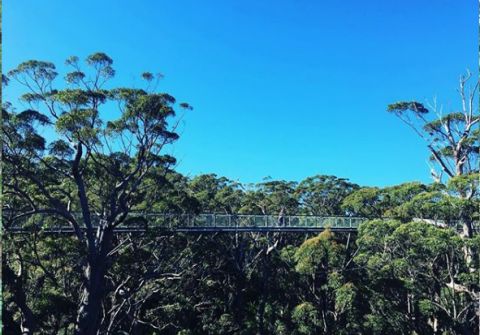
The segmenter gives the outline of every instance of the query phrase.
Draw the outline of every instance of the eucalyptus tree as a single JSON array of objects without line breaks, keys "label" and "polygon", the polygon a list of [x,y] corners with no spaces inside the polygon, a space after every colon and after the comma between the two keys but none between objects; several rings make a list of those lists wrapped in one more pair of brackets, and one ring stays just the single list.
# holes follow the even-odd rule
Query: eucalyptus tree
[{"label": "eucalyptus tree", "polygon": [[351,193],[359,188],[359,186],[348,181],[348,179],[340,178],[334,176],[318,175],[317,176],[309,177],[301,181],[296,188],[296,194],[303,214],[312,215],[325,216],[342,215],[343,213],[341,206],[343,199]]},{"label": "eucalyptus tree", "polygon": [[476,301],[478,297],[478,269],[472,273],[463,255],[463,248],[466,243],[470,243],[471,239],[463,239],[451,229],[444,229],[418,222],[404,223],[393,220],[372,220],[360,226],[357,242],[358,250],[354,259],[358,267],[365,269],[364,296],[369,306],[365,315],[366,333],[379,334],[389,333],[394,334],[416,333],[421,334],[474,334],[478,326],[476,314]]},{"label": "eucalyptus tree", "polygon": [[80,264],[78,250],[78,241],[68,236],[58,237],[46,236],[40,232],[32,232],[32,234],[18,235],[14,236],[4,235],[2,242],[2,251],[7,257],[2,260],[2,280],[4,287],[3,298],[3,330],[9,334],[48,334],[71,333],[72,327],[75,321],[77,305],[80,293],[78,289],[81,283],[76,269]]},{"label": "eucalyptus tree", "polygon": [[352,334],[361,332],[361,324],[359,320],[358,297],[359,293],[356,283],[352,280],[358,280],[358,272],[352,277],[350,272],[354,269],[353,260],[345,245],[337,240],[331,231],[327,230],[317,236],[307,240],[297,249],[294,257],[296,262],[295,269],[304,279],[305,284],[301,297],[302,302],[295,307],[292,313],[292,317],[297,326],[298,334]]},{"label": "eucalyptus tree", "polygon": [[158,213],[173,213],[194,214],[204,211],[203,206],[193,193],[189,184],[190,180],[186,177],[175,171],[164,167],[160,167],[155,169],[151,175],[147,178],[146,182],[145,193],[142,197],[142,201],[134,208],[139,211],[146,211]]},{"label": "eucalyptus tree", "polygon": [[204,174],[194,177],[188,184],[192,196],[200,203],[201,211],[209,213],[217,213],[230,214],[238,212],[243,194],[240,183],[232,181],[225,177],[219,177],[215,174]]},{"label": "eucalyptus tree", "polygon": [[280,180],[270,180],[270,178],[266,178],[263,182],[257,184],[252,187],[247,189],[243,198],[242,205],[240,212],[245,213],[269,215],[291,215],[298,214],[298,200],[296,194],[296,189],[297,183]]},{"label": "eucalyptus tree", "polygon": [[[9,79],[26,91],[20,98],[23,106],[28,105],[27,109],[19,112],[10,104],[4,104],[4,144],[3,148],[5,191],[23,199],[26,205],[20,208],[6,202],[14,221],[36,214],[46,214],[55,216],[71,225],[81,246],[79,256],[86,254],[83,264],[83,283],[76,323],[75,334],[96,334],[102,322],[102,302],[109,289],[106,285],[106,274],[115,258],[115,242],[113,231],[117,226],[127,221],[130,211],[139,203],[146,179],[155,168],[171,164],[174,159],[163,156],[164,148],[177,139],[175,115],[176,99],[171,95],[150,90],[124,87],[110,87],[115,72],[112,59],[104,53],[96,53],[86,57],[86,68],[77,57],[70,57],[65,64],[71,71],[64,76],[64,84],[57,85],[58,73],[54,63],[33,60],[22,63],[8,73]],[[151,88],[155,76],[144,72],[143,77]],[[190,109],[189,104],[181,103],[180,107]]]},{"label": "eucalyptus tree", "polygon": [[[466,175],[479,172],[479,161],[480,147],[477,142],[480,134],[479,124],[480,118],[478,102],[476,98],[479,88],[479,83],[477,78],[471,88],[467,86],[473,75],[469,72],[460,78],[459,91],[461,103],[459,109],[445,114],[443,108],[435,102],[427,105],[414,101],[401,101],[389,105],[387,111],[392,113],[412,129],[418,136],[424,140],[431,155],[429,160],[433,163],[431,171],[432,176],[436,182],[441,182]],[[465,215],[462,219],[464,224],[464,235],[471,237],[473,233],[473,221]],[[459,197],[468,201],[476,194],[476,190],[470,193],[460,192]],[[471,182],[475,183],[478,189],[478,178],[474,178]]]},{"label": "eucalyptus tree", "polygon": [[355,216],[359,216],[367,218],[378,218],[383,217],[385,210],[384,196],[381,189],[376,187],[363,187],[353,192],[344,198],[341,205],[342,210],[348,215]]}]

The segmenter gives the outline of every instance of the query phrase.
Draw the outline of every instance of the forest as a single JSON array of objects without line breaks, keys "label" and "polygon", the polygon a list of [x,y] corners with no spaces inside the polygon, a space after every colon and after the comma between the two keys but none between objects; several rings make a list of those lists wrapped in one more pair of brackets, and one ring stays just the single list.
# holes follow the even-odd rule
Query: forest
[{"label": "forest", "polygon": [[[156,89],[157,76],[149,72],[142,73],[145,88],[112,86],[115,71],[112,58],[101,52],[88,56],[83,63],[78,57],[67,58],[68,73],[60,74],[53,63],[35,60],[25,61],[2,77],[4,91],[13,86],[22,88],[21,105],[3,101],[2,164],[2,321],[4,334],[192,334],[479,334],[480,300],[479,171],[478,167],[479,145],[478,81],[469,73],[460,76],[458,111],[441,115],[433,108],[416,101],[392,102],[384,111],[399,119],[398,125],[412,128],[412,135],[422,138],[431,156],[426,158],[431,163],[433,183],[410,182],[388,187],[359,186],[346,178],[319,174],[298,182],[266,178],[257,184],[244,184],[213,173],[190,177],[177,172],[175,158],[165,153],[179,137],[177,130],[182,115],[196,112],[192,106]],[[321,233],[254,232],[193,234],[151,231],[118,235],[115,227],[136,223],[132,213],[197,213],[340,216],[368,218],[356,232],[335,232],[327,228]],[[19,235],[8,229],[21,222],[26,226],[38,225],[38,218],[47,218],[46,222],[63,222],[73,228],[73,234],[48,234],[40,227]]]}]

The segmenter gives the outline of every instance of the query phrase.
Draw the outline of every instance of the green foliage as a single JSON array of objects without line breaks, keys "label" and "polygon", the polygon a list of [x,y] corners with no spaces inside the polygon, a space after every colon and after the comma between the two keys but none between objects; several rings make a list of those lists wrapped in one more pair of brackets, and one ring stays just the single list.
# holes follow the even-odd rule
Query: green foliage
[{"label": "green foliage", "polygon": [[[357,242],[359,251],[355,258],[356,262],[367,269],[368,292],[370,303],[374,307],[367,316],[366,326],[374,333],[380,334],[385,332],[402,333],[408,330],[420,333],[432,333],[431,324],[433,318],[445,332],[456,333],[469,327],[467,314],[473,313],[473,309],[467,312],[472,296],[464,291],[456,291],[450,284],[453,280],[459,286],[467,284],[460,279],[470,272],[463,256],[465,241],[452,230],[439,228],[420,222],[414,222],[405,224],[398,221],[377,221],[369,222],[361,227]],[[455,312],[460,305],[464,306],[466,314],[459,314]]]},{"label": "green foliage", "polygon": [[333,239],[333,235],[330,230],[326,230],[316,237],[306,240],[297,251],[295,255],[295,259],[297,263],[296,270],[300,273],[306,275],[314,275],[318,273],[322,273],[333,264],[338,266],[339,258],[339,253],[341,253],[342,247],[331,239]]},{"label": "green foliage", "polygon": [[194,178],[189,182],[189,187],[192,191],[192,195],[197,199],[201,207],[205,212],[218,213],[237,213],[241,205],[242,193],[239,187],[239,184],[224,177],[218,177],[214,174],[208,174],[206,175],[201,175]]},{"label": "green foliage", "polygon": [[409,111],[420,114],[425,114],[430,113],[428,109],[424,107],[424,105],[418,102],[414,101],[409,101],[411,102],[399,102],[392,104],[388,105],[387,110],[389,112],[400,114]]},{"label": "green foliage", "polygon": [[311,304],[306,302],[300,304],[293,309],[292,317],[293,321],[297,324],[297,328],[298,334],[306,334],[304,335],[318,334],[318,330],[321,325],[321,321],[319,317],[318,312],[315,307]]},{"label": "green foliage", "polygon": [[366,187],[358,190],[347,196],[344,200],[342,204],[343,210],[352,215],[357,216],[371,218],[381,217],[384,209],[383,207],[381,191],[377,188],[371,187]]},{"label": "green foliage", "polygon": [[31,60],[22,63],[17,66],[17,68],[8,72],[8,77],[18,77],[26,75],[29,75],[36,79],[43,79],[51,81],[57,76],[56,68],[54,64],[50,62],[41,61],[35,60]]},{"label": "green foliage", "polygon": [[359,188],[358,185],[351,183],[346,179],[329,176],[318,175],[316,176],[307,178],[298,184],[295,192],[298,196],[298,200],[303,208],[302,213],[310,215],[324,215],[326,216],[339,215],[343,214],[341,207],[342,201],[351,193]]},{"label": "green foliage", "polygon": [[[480,237],[462,238],[454,229],[436,226],[423,219],[437,219],[448,225],[479,220],[478,171],[470,169],[450,178],[447,184],[425,185],[413,182],[386,188],[360,187],[343,178],[319,175],[297,182],[267,179],[257,185],[246,185],[212,174],[188,177],[173,170],[176,158],[163,154],[162,148],[178,139],[173,120],[177,108],[192,109],[188,103],[177,103],[174,97],[166,93],[150,92],[155,76],[149,72],[142,73],[148,88],[109,87],[109,81],[115,74],[112,58],[102,52],[88,56],[83,69],[77,56],[65,61],[70,70],[65,76],[65,85],[56,86],[57,70],[51,62],[27,61],[9,73],[9,79],[25,84],[34,79],[35,89],[20,96],[32,107],[18,113],[9,102],[3,105],[5,200],[2,270],[4,294],[3,323],[7,334],[33,333],[38,334],[80,334],[78,320],[88,313],[81,309],[92,300],[99,308],[95,334],[342,334],[474,334],[478,329],[477,302],[479,291]],[[362,216],[371,219],[360,226],[357,233],[334,233],[328,229],[316,236],[289,233],[207,234],[173,234],[150,230],[141,234],[113,234],[114,226],[151,223],[137,211],[169,213],[236,213],[282,215]],[[402,102],[389,106],[389,111],[403,117],[412,114],[420,119],[431,114],[421,103]],[[424,131],[438,133],[446,125],[461,125],[475,120],[453,113],[425,125]],[[43,228],[69,224],[80,229],[72,236],[48,235]],[[469,155],[479,151],[471,137],[479,132],[475,129],[462,140]],[[436,154],[449,159],[455,156],[454,146],[444,145]],[[10,229],[20,221],[30,234],[10,234]],[[101,225],[98,230],[88,226],[89,220]],[[117,106],[116,113],[103,117]]]}]

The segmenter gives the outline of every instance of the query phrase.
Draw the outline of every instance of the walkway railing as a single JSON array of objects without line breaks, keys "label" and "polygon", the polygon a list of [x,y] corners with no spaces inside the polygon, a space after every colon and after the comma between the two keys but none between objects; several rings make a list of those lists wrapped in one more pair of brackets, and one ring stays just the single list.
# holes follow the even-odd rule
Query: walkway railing
[{"label": "walkway railing", "polygon": [[[327,227],[334,231],[354,231],[358,229],[359,225],[369,219],[359,217],[286,215],[288,216],[267,215],[221,214],[200,214],[196,215],[184,214],[138,213],[132,213],[124,223],[114,229],[118,232],[172,231],[183,232],[260,231],[297,232],[313,231],[312,232],[325,230]],[[73,229],[65,220],[51,215],[37,214],[10,222],[4,219],[4,227],[7,231],[15,233],[26,233],[36,231],[40,231],[48,233],[73,233]],[[427,223],[443,227],[447,226],[446,222],[439,220],[422,220]],[[93,226],[97,228],[101,226],[104,221],[100,218],[93,217]],[[461,225],[457,222],[451,222],[448,226],[461,230]]]},{"label": "walkway railing", "polygon": [[[366,220],[365,218],[353,217],[340,217],[306,216],[299,215],[291,216],[265,215],[221,214],[200,214],[196,215],[184,214],[134,213],[122,224],[115,228],[117,232],[140,232],[150,230],[159,230],[193,232],[226,231],[321,231],[328,227],[334,230],[356,230],[360,224]],[[28,232],[32,231],[57,232],[73,232],[73,228],[64,220],[58,217],[47,215],[37,214],[12,222],[4,227],[11,232]],[[93,226],[97,228],[102,224],[102,219],[94,217]]]},{"label": "walkway railing", "polygon": [[[312,229],[317,230],[329,227],[333,229],[357,229],[360,224],[366,220],[365,218],[351,217],[334,217],[312,216],[295,216],[261,215],[237,215],[211,214],[189,215],[167,215],[148,214],[144,217],[148,223],[148,228],[164,228],[180,230],[237,230],[260,229],[276,230],[307,229]],[[119,226],[119,228],[127,228],[127,226]]]}]

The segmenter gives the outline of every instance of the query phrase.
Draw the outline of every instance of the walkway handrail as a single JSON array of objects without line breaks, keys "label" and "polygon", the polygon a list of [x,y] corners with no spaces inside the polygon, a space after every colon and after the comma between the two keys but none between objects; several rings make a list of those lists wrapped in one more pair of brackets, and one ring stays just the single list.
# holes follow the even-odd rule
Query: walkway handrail
[{"label": "walkway handrail", "polygon": [[[178,230],[217,231],[259,230],[284,231],[301,230],[305,231],[312,230],[317,231],[325,229],[352,231],[357,229],[359,225],[369,219],[360,217],[340,216],[287,215],[265,215],[243,214],[186,214],[142,212],[134,212],[129,215],[129,220],[117,227],[117,231],[144,231],[148,229]],[[8,231],[26,232],[32,230],[71,231],[72,227],[60,218],[45,214],[36,214],[17,221],[6,227]],[[444,227],[447,223],[441,220],[417,219],[436,225]],[[103,220],[99,217],[95,217],[93,221],[93,227],[99,227]],[[458,222],[450,222],[449,226],[454,226],[458,229]],[[134,219],[138,217],[138,222]]]}]

